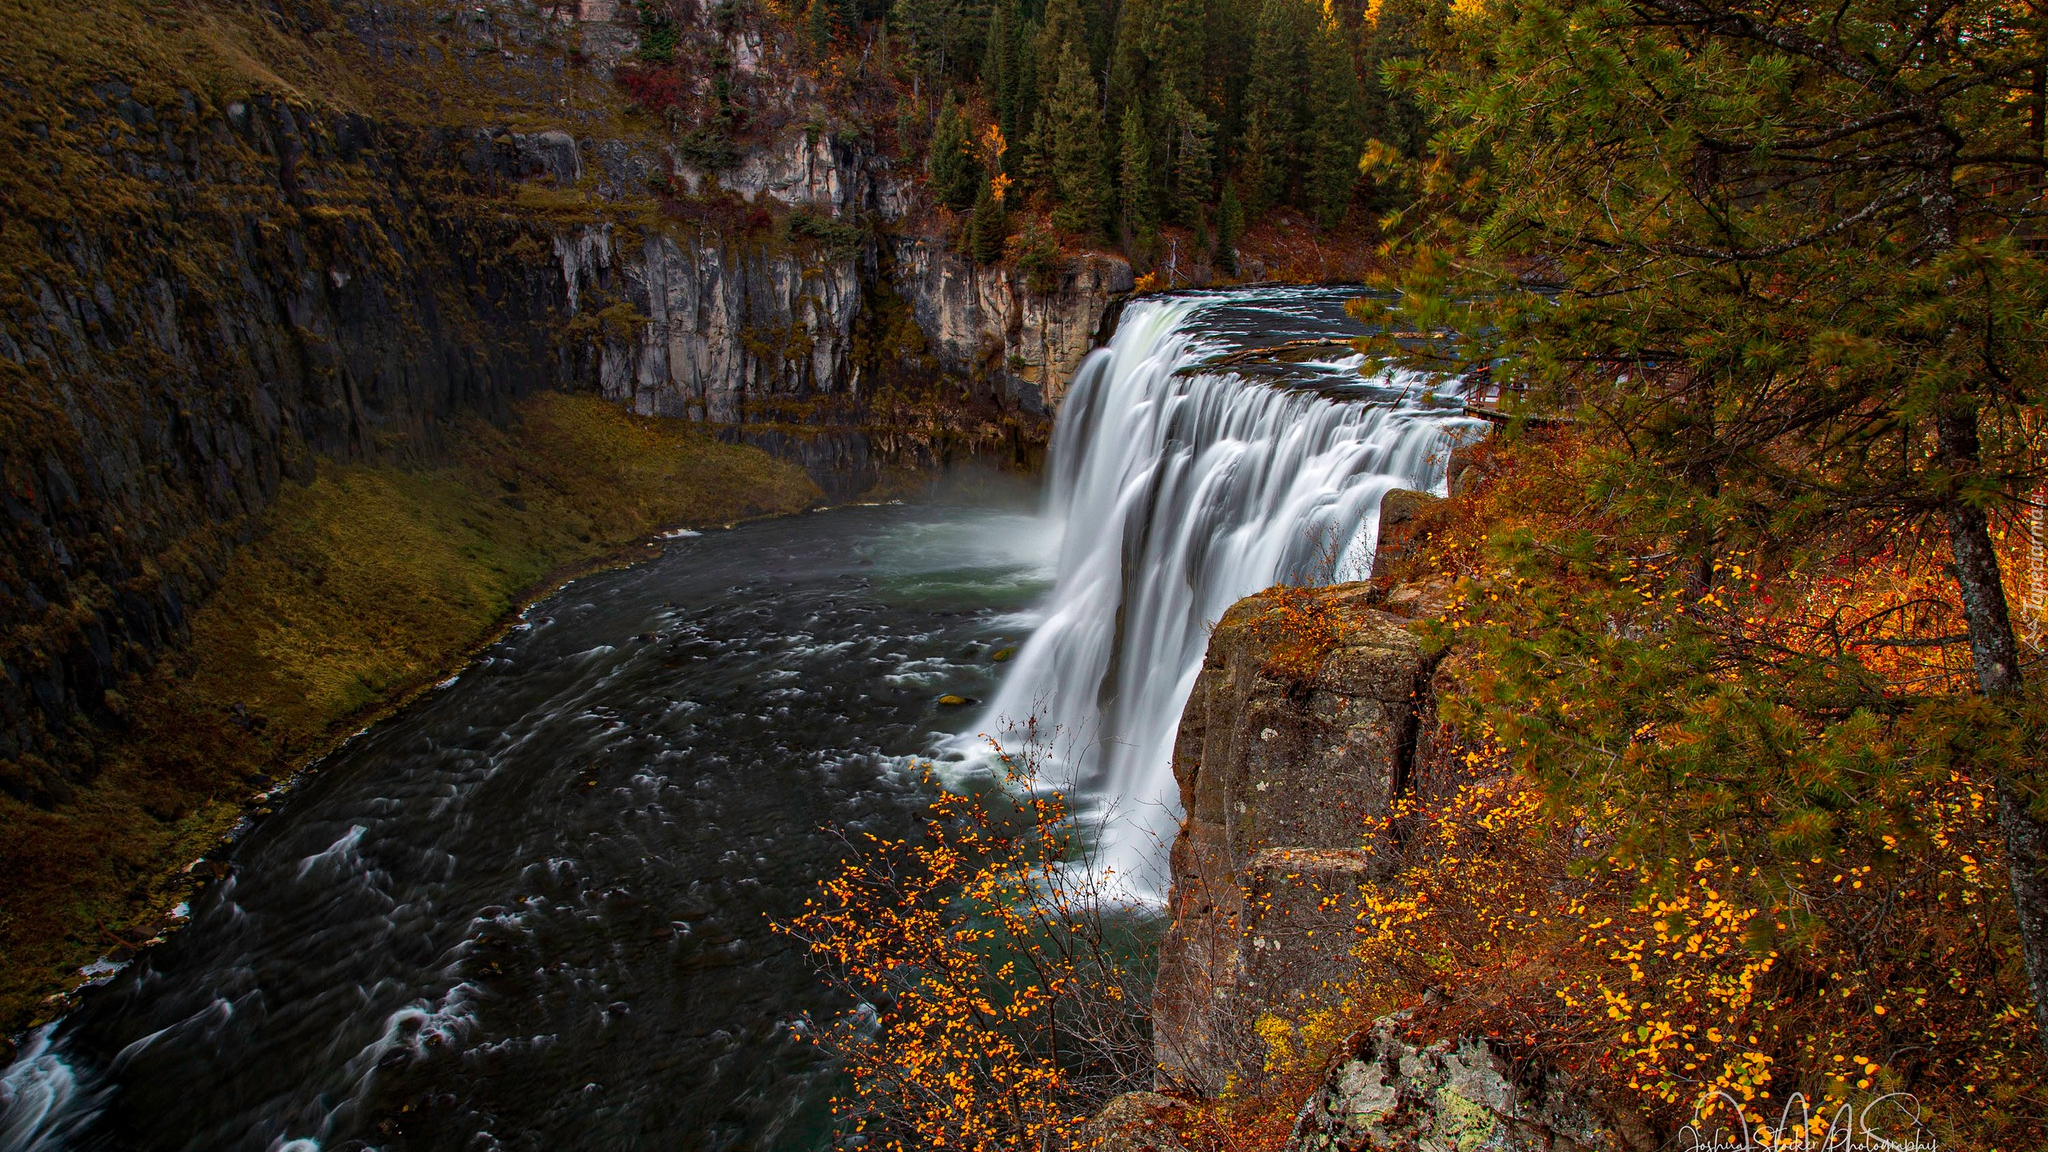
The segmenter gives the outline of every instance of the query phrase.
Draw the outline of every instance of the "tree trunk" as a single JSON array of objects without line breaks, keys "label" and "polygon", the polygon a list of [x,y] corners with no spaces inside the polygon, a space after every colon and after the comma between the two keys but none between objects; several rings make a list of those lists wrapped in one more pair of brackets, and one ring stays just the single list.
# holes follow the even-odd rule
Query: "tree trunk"
[{"label": "tree trunk", "polygon": [[[2016,638],[2010,619],[1998,560],[1984,510],[1951,491],[1945,511],[1956,576],[1970,637],[1973,663],[1981,692],[1995,700],[2016,696],[2021,688]],[[2029,798],[2006,770],[1996,780],[1999,817],[2007,852],[2011,886],[2041,1046],[2048,1051],[2048,826],[2031,814]],[[1952,478],[1974,470],[1980,456],[1976,410],[1964,409],[1943,414],[1937,421],[1941,454]]]}]

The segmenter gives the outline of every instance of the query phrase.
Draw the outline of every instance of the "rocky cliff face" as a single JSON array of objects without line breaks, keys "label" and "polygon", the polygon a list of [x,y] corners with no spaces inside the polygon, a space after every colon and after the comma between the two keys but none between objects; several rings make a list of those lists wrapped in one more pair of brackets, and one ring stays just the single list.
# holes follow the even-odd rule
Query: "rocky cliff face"
[{"label": "rocky cliff face", "polygon": [[1052,412],[1085,355],[1105,338],[1110,303],[1133,288],[1132,267],[1120,257],[1095,253],[1068,259],[1051,291],[1032,292],[1024,275],[1010,268],[978,266],[963,255],[928,237],[900,237],[893,239],[893,286],[898,295],[911,302],[919,327],[931,343],[943,368],[954,375],[986,379],[1033,412]]},{"label": "rocky cliff face", "polygon": [[431,452],[442,420],[458,411],[503,412],[507,400],[561,379],[565,365],[554,335],[566,318],[558,276],[527,258],[546,235],[527,222],[475,212],[475,198],[519,172],[520,155],[478,132],[405,130],[261,96],[215,104],[190,93],[150,106],[128,84],[107,82],[34,131],[97,141],[94,180],[112,218],[87,225],[63,214],[74,200],[11,220],[0,355],[8,436],[0,451],[0,656],[0,786],[36,795],[61,794],[65,785],[50,765],[90,759],[77,738],[121,678],[179,635],[187,607],[210,587],[240,524],[321,453],[355,457]]},{"label": "rocky cliff face", "polygon": [[[1451,686],[1457,664],[1426,651],[1412,625],[1443,613],[1449,588],[1443,582],[1393,586],[1365,582],[1306,592],[1278,588],[1239,602],[1219,621],[1181,725],[1173,762],[1186,817],[1173,848],[1169,915],[1153,1005],[1160,1087],[1195,1097],[1257,1088],[1269,1072],[1261,1019],[1297,1020],[1336,1004],[1362,976],[1352,950],[1363,891],[1399,888],[1407,828],[1397,800],[1448,796],[1466,778],[1452,735],[1437,720],[1435,700]],[[1490,1149],[1500,1152],[1644,1152],[1655,1143],[1630,1115],[1610,1117],[1597,1100],[1483,1035],[1439,1035],[1413,1010],[1381,1018],[1343,1042],[1296,1118],[1287,1152]],[[1108,1146],[1180,1148],[1180,1143],[1152,1137],[1173,1115],[1141,1094],[1097,1119]],[[1397,490],[1382,505],[1380,557],[1394,561],[1414,545],[1413,524],[1433,498]]]},{"label": "rocky cliff face", "polygon": [[1290,633],[1281,621],[1286,602],[1271,593],[1238,602],[1218,624],[1183,719],[1173,758],[1186,818],[1172,849],[1171,927],[1163,944],[1154,1007],[1156,1053],[1162,1083],[1205,1094],[1261,1078],[1267,1049],[1254,1030],[1260,1015],[1318,1004],[1347,973],[1360,885],[1385,878],[1398,863],[1398,850],[1387,831],[1368,841],[1367,819],[1389,816],[1393,801],[1410,787],[1418,721],[1432,663],[1402,617],[1370,605],[1381,597],[1369,583],[1332,588],[1321,599],[1341,623],[1342,640],[1318,661],[1313,675],[1301,680],[1274,670],[1274,650]]},{"label": "rocky cliff face", "polygon": [[[693,22],[683,33],[704,43],[731,71],[727,82],[761,91],[751,115],[768,133],[728,164],[714,165],[674,148],[638,152],[617,142],[585,141],[579,150],[595,160],[594,184],[604,196],[630,199],[651,187],[667,193],[672,214],[701,225],[681,240],[670,231],[586,229],[557,243],[565,280],[579,300],[590,288],[629,305],[643,326],[605,342],[597,371],[606,393],[642,412],[736,422],[781,400],[835,394],[854,398],[890,383],[876,378],[920,366],[965,385],[968,394],[1039,417],[1051,413],[1075,367],[1094,345],[1110,302],[1134,286],[1129,263],[1107,253],[1074,256],[1036,291],[1016,268],[978,265],[934,233],[931,206],[903,163],[858,134],[841,134],[819,124],[839,120],[808,77],[792,72],[762,30],[707,4],[685,8]],[[600,70],[628,65],[639,36],[630,5],[584,0],[578,31]],[[899,306],[907,310],[917,330],[913,340],[894,333],[896,347],[860,349],[862,323]],[[798,213],[800,227],[784,229],[782,244],[747,244],[766,207]],[[581,163],[557,173],[557,184],[593,181]],[[870,343],[890,341],[890,334],[870,333]]]},{"label": "rocky cliff face", "polygon": [[633,5],[431,0],[396,5],[338,0],[210,0],[176,16],[123,0],[104,10],[51,6],[26,18],[0,56],[16,115],[6,129],[18,161],[1,173],[0,428],[0,789],[46,804],[91,774],[93,727],[118,719],[117,684],[180,639],[187,610],[213,586],[236,539],[282,484],[307,477],[313,457],[429,459],[455,414],[504,415],[512,398],[543,387],[595,388],[636,410],[722,422],[805,419],[823,397],[835,419],[859,423],[862,403],[904,376],[961,378],[953,394],[997,412],[1046,412],[1130,270],[1118,260],[1081,258],[1051,291],[1031,294],[1011,272],[977,267],[915,229],[916,187],[870,144],[839,131],[816,86],[790,74],[760,20],[699,4],[690,30],[763,95],[756,138],[708,168],[676,126],[633,111],[611,76],[639,45]]},{"label": "rocky cliff face", "polygon": [[[1014,268],[978,265],[936,237],[883,231],[904,221],[917,195],[889,173],[886,161],[835,139],[797,134],[751,156],[747,165],[715,177],[681,170],[699,188],[712,183],[750,205],[769,200],[841,226],[833,240],[750,246],[711,230],[684,236],[589,225],[554,241],[573,313],[626,303],[630,310],[600,344],[595,372],[605,394],[642,413],[738,423],[785,400],[834,395],[855,399],[889,383],[882,376],[925,358],[931,370],[965,384],[969,393],[1041,418],[1051,413],[1078,364],[1096,344],[1110,302],[1133,287],[1130,265],[1116,256],[1086,255],[1070,259],[1049,291],[1034,292]],[[863,319],[892,304],[906,309],[918,330],[912,345],[862,357],[858,342]],[[642,158],[615,152],[606,159],[623,168],[645,166]],[[629,185],[631,176],[607,175],[606,185]]]}]

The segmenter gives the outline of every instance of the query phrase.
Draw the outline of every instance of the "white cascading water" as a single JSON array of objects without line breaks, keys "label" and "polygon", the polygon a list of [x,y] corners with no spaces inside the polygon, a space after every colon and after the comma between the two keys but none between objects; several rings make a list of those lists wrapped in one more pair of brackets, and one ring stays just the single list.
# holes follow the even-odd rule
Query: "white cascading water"
[{"label": "white cascading water", "polygon": [[[1278,583],[1314,584],[1360,579],[1370,574],[1382,495],[1394,487],[1444,492],[1447,453],[1469,421],[1420,397],[1420,378],[1378,380],[1391,395],[1410,382],[1418,399],[1367,404],[1193,367],[1218,350],[1202,341],[1202,314],[1230,296],[1137,301],[1125,314],[1109,346],[1094,352],[1078,372],[1058,418],[1051,450],[1047,514],[1064,524],[1054,591],[1040,627],[1022,647],[978,728],[1011,752],[1035,738],[1041,778],[1072,789],[1079,817],[1095,831],[1094,868],[1129,897],[1156,901],[1166,888],[1165,856],[1179,816],[1170,756],[1180,717],[1200,669],[1210,630],[1232,602]],[[1356,355],[1319,366],[1359,381]]]}]

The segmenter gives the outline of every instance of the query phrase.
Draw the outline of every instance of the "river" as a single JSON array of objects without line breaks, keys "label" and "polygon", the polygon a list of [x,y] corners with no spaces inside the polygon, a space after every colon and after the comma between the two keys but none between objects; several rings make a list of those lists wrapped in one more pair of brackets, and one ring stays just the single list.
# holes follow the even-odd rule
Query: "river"
[{"label": "river", "polygon": [[978,772],[977,737],[1033,715],[1065,737],[1055,763],[1099,822],[1103,862],[1151,897],[1163,886],[1159,841],[1174,817],[1165,756],[1210,624],[1231,601],[1280,579],[1327,580],[1366,572],[1379,495],[1392,485],[1442,488],[1444,448],[1462,431],[1455,407],[1406,378],[1363,379],[1342,348],[1255,370],[1203,369],[1228,350],[1351,333],[1340,289],[1271,289],[1141,300],[1078,376],[1059,420],[1042,506],[846,507],[668,540],[660,559],[571,583],[441,689],[338,751],[228,853],[234,872],[193,899],[188,926],[93,988],[70,1016],[30,1037],[0,1081],[0,1149],[301,1152],[379,1149],[818,1149],[830,1146],[832,1074],[801,1036],[806,1021],[844,1011],[770,921],[791,915],[841,856],[844,834],[906,831],[930,798],[919,765],[936,757],[955,781]]}]

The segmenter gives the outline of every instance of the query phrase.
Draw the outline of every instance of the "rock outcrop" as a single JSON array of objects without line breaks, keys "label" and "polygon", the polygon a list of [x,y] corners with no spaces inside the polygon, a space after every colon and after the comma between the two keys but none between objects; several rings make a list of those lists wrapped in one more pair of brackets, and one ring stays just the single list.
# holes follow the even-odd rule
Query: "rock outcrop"
[{"label": "rock outcrop", "polygon": [[1378,1020],[1369,1030],[1351,1038],[1302,1109],[1287,1144],[1287,1152],[1619,1152],[1632,1146],[1605,1125],[1591,1104],[1536,1066],[1518,1064],[1480,1038],[1445,1039],[1419,1047],[1404,1036],[1409,1013],[1400,1013]]},{"label": "rock outcrop", "polygon": [[[1412,624],[1444,612],[1450,587],[1444,581],[1389,586],[1382,580],[1315,590],[1276,589],[1239,601],[1219,621],[1181,724],[1173,762],[1186,817],[1173,848],[1169,924],[1153,1004],[1159,1086],[1194,1097],[1256,1088],[1269,1072],[1261,1020],[1292,1021],[1332,1007],[1363,976],[1352,950],[1364,890],[1399,886],[1406,829],[1397,800],[1447,796],[1465,777],[1453,739],[1437,720],[1436,702],[1460,667],[1426,650]],[[1617,1127],[1597,1097],[1576,1089],[1540,1062],[1518,1059],[1495,1039],[1432,1029],[1427,1007],[1386,1016],[1344,1041],[1296,1118],[1287,1152],[1645,1152],[1655,1141],[1627,1114]],[[1382,502],[1380,558],[1397,561],[1414,548],[1436,501],[1425,493],[1395,491]],[[1144,1139],[1161,1126],[1141,1097],[1090,1129],[1102,1138]]]},{"label": "rock outcrop", "polygon": [[1189,1111],[1189,1104],[1156,1092],[1126,1092],[1110,1101],[1076,1133],[1070,1146],[1078,1152],[1189,1152],[1175,1129],[1175,1121]]},{"label": "rock outcrop", "polygon": [[[1002,406],[1044,418],[1056,409],[1071,375],[1096,344],[1106,310],[1134,285],[1129,263],[1115,256],[1086,255],[1069,259],[1052,289],[1034,293],[1016,269],[980,265],[929,236],[867,236],[835,254],[819,245],[735,245],[711,233],[682,237],[660,232],[623,236],[610,225],[592,225],[554,239],[571,312],[598,313],[608,304],[627,304],[617,328],[605,330],[596,352],[596,375],[604,394],[641,413],[745,424],[750,412],[779,401],[837,394],[853,400],[888,381],[865,378],[855,348],[856,327],[878,293],[894,294],[911,315],[938,371]],[[836,194],[817,206],[838,216],[892,222],[884,205],[869,199],[862,208],[837,202]],[[849,176],[820,188],[869,187]],[[775,189],[748,185],[747,193],[780,199]],[[873,271],[886,258],[887,274]]]},{"label": "rock outcrop", "polygon": [[1186,817],[1172,849],[1171,925],[1163,943],[1154,1006],[1156,1055],[1162,1084],[1206,1094],[1262,1076],[1266,1049],[1254,1031],[1261,1014],[1314,1004],[1348,973],[1360,886],[1385,877],[1399,862],[1390,827],[1369,828],[1409,786],[1420,709],[1433,663],[1402,616],[1374,607],[1380,592],[1362,582],[1325,590],[1318,599],[1337,621],[1340,638],[1304,679],[1274,669],[1275,647],[1290,641],[1285,595],[1265,594],[1238,602],[1217,625],[1176,741],[1174,768]]},{"label": "rock outcrop", "polygon": [[751,400],[806,397],[858,388],[851,364],[852,327],[863,297],[860,270],[852,261],[808,263],[797,253],[728,246],[709,236],[680,237],[659,232],[638,236],[630,249],[616,243],[612,228],[604,225],[555,239],[555,246],[577,314],[597,313],[608,300],[628,305],[617,324],[602,332],[596,371],[603,394],[639,413],[743,424]]},{"label": "rock outcrop", "polygon": [[1044,292],[1031,291],[1027,277],[1012,268],[979,266],[958,252],[924,237],[898,237],[893,242],[895,291],[911,304],[918,323],[946,371],[967,378],[985,378],[1032,411],[1050,412],[1056,409],[1076,369],[1101,336],[1105,313],[1112,301],[1133,288],[1132,266],[1120,257],[1094,253],[1066,260],[1057,282]]}]

